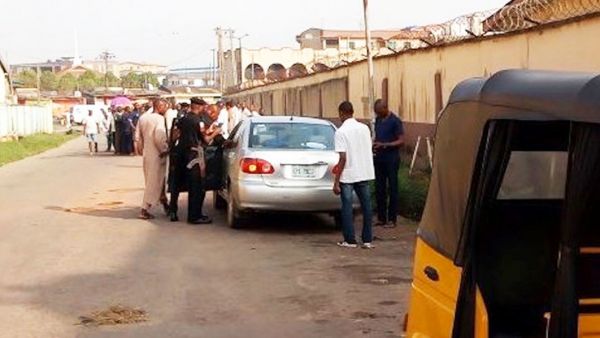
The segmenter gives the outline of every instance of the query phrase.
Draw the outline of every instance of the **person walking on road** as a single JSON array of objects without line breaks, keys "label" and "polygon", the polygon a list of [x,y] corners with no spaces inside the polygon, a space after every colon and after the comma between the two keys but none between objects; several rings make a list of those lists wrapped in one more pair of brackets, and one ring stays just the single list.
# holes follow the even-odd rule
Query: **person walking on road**
[{"label": "person walking on road", "polygon": [[376,183],[377,222],[375,226],[395,227],[397,223],[398,207],[399,200],[398,191],[398,175],[400,164],[400,148],[404,142],[404,131],[402,122],[397,115],[389,111],[387,102],[379,98],[375,103],[374,109],[377,117],[375,124],[375,141],[374,146],[375,156],[374,163],[375,167]]},{"label": "person walking on road", "polygon": [[113,140],[114,142],[115,155],[117,155],[121,153],[122,141],[123,137],[122,132],[124,126],[123,115],[123,108],[119,106],[113,110],[114,114],[115,128],[115,135]]},{"label": "person walking on road", "polygon": [[114,143],[114,118],[112,112],[109,107],[109,111],[107,113],[103,108],[102,111],[104,116],[103,123],[103,128],[106,134],[107,143],[107,147],[106,152],[110,152]]},{"label": "person walking on road", "polygon": [[341,217],[344,241],[338,243],[340,247],[354,248],[358,246],[355,235],[353,216],[353,192],[356,192],[360,202],[363,215],[362,242],[363,248],[369,249],[373,248],[371,195],[370,194],[370,182],[374,180],[375,176],[373,162],[372,143],[370,129],[364,124],[359,122],[353,117],[354,111],[352,104],[346,101],[339,105],[339,116],[343,124],[335,133],[335,150],[339,155],[339,160],[335,170],[335,180],[333,190],[336,195],[340,195],[342,204]]},{"label": "person walking on road", "polygon": [[91,156],[98,152],[98,142],[97,138],[100,131],[100,121],[97,120],[92,110],[89,110],[88,115],[84,120],[84,133],[88,141],[88,145]]},{"label": "person walking on road", "polygon": [[154,102],[154,112],[141,115],[135,137],[137,153],[143,155],[143,166],[145,182],[145,188],[142,206],[139,218],[147,220],[155,218],[150,212],[151,208],[160,202],[163,206],[166,212],[168,212],[168,205],[165,193],[165,179],[167,163],[168,147],[166,121],[164,115],[168,109],[168,104],[164,99],[160,99]]}]

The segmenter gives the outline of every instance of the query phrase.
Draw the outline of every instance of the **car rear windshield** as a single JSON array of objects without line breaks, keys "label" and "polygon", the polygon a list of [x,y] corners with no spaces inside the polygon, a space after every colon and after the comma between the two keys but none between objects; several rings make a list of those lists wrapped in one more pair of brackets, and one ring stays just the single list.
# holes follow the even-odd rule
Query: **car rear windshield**
[{"label": "car rear windshield", "polygon": [[254,123],[251,128],[249,144],[249,148],[268,149],[314,150],[334,150],[334,138],[335,130],[332,126],[328,125],[305,123]]}]

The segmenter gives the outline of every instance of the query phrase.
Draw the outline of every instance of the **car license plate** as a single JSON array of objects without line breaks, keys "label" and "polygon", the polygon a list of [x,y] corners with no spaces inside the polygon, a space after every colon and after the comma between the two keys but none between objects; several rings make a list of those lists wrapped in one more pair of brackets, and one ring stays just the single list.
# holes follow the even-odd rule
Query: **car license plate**
[{"label": "car license plate", "polygon": [[308,166],[294,166],[292,169],[292,176],[295,178],[315,178],[316,176],[316,168]]}]

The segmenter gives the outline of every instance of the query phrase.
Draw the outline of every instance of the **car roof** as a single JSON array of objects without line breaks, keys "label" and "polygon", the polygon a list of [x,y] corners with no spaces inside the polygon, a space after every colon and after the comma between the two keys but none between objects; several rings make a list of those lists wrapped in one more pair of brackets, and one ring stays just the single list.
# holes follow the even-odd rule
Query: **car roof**
[{"label": "car roof", "polygon": [[250,120],[253,123],[303,123],[323,125],[333,125],[328,121],[323,119],[307,117],[293,116],[259,116],[257,117],[251,117]]}]

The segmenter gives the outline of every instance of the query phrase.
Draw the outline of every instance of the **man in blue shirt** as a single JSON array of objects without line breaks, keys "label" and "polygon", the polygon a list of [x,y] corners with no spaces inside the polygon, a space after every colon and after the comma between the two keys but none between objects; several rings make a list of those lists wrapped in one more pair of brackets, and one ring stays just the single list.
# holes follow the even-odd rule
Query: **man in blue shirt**
[{"label": "man in blue shirt", "polygon": [[377,117],[375,123],[374,162],[376,178],[376,194],[378,221],[375,225],[378,226],[395,227],[397,222],[398,206],[398,175],[400,163],[400,148],[404,143],[404,131],[402,122],[397,115],[389,111],[388,104],[384,100],[380,99],[375,102],[374,109]]}]

